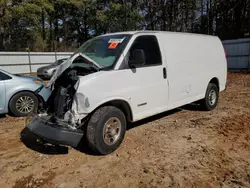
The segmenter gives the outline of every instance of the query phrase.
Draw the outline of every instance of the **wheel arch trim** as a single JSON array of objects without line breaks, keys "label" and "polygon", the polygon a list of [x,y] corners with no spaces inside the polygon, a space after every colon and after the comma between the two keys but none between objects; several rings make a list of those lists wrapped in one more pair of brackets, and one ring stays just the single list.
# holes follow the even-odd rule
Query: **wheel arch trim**
[{"label": "wheel arch trim", "polygon": [[133,121],[133,112],[131,106],[128,101],[123,98],[117,97],[115,98],[110,98],[97,104],[90,113],[92,114],[93,113],[98,109],[105,106],[113,106],[121,110],[124,114],[128,122],[129,120],[129,122]]}]

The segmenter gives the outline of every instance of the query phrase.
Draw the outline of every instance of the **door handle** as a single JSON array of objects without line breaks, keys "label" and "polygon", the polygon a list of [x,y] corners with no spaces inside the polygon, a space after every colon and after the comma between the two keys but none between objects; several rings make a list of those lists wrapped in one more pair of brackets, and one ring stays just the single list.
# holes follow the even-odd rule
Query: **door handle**
[{"label": "door handle", "polygon": [[163,78],[166,79],[167,78],[167,74],[165,66],[163,69]]}]

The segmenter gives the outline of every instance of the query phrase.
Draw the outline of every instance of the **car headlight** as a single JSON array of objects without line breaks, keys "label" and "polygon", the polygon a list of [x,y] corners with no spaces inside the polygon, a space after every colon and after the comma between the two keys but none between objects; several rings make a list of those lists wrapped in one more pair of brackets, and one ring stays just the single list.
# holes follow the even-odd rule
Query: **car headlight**
[{"label": "car headlight", "polygon": [[40,85],[44,84],[43,81],[39,80],[34,80],[34,83],[38,85]]}]

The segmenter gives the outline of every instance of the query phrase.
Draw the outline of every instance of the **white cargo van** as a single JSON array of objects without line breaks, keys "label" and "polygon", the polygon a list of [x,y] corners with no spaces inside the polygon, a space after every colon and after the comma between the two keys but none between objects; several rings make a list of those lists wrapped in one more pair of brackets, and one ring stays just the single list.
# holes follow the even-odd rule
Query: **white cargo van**
[{"label": "white cargo van", "polygon": [[32,120],[27,126],[31,131],[43,139],[51,143],[77,147],[79,143],[86,139],[89,146],[96,152],[100,154],[108,154],[117,149],[123,140],[126,130],[127,122],[133,122],[197,101],[207,110],[212,110],[216,107],[220,92],[226,89],[227,73],[227,62],[222,44],[218,37],[202,35],[170,32],[146,31],[138,31],[107,34],[96,37],[86,42],[66,61],[60,66],[50,81],[49,86],[53,88],[52,94],[44,107],[44,112],[34,116]]}]

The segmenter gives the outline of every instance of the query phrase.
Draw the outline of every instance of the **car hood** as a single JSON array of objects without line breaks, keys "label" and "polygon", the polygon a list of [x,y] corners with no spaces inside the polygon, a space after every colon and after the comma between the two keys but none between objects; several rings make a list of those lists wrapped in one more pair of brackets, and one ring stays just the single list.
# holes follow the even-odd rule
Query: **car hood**
[{"label": "car hood", "polygon": [[37,80],[41,81],[43,80],[39,78],[34,76],[27,76],[19,75],[15,75],[15,78],[18,79],[28,80],[33,81]]},{"label": "car hood", "polygon": [[55,68],[58,66],[56,65],[46,65],[48,66],[44,66],[37,69],[40,70],[46,70],[50,69]]},{"label": "car hood", "polygon": [[54,84],[54,83],[57,79],[66,69],[70,67],[72,63],[75,59],[76,58],[80,56],[81,56],[87,60],[89,64],[91,64],[98,70],[102,68],[101,66],[87,56],[81,53],[77,53],[75,54],[71,57],[69,58],[57,67],[56,71],[50,80],[48,84],[48,88],[49,87]]}]

